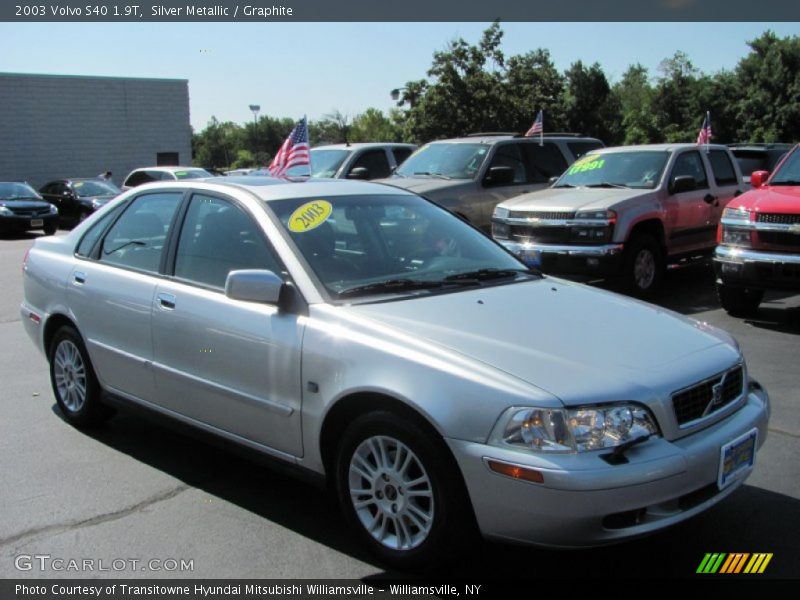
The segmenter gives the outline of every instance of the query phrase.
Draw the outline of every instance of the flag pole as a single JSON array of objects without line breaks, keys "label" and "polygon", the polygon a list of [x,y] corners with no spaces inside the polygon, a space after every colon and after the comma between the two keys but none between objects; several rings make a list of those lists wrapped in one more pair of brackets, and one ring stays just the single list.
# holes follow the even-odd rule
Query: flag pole
[{"label": "flag pole", "polygon": [[540,135],[540,147],[543,147],[543,109],[540,109],[541,120]]},{"label": "flag pole", "polygon": [[706,120],[706,126],[708,134],[707,133],[706,140],[706,152],[708,155],[709,151],[709,148],[711,133],[710,115],[710,111],[707,111]]}]

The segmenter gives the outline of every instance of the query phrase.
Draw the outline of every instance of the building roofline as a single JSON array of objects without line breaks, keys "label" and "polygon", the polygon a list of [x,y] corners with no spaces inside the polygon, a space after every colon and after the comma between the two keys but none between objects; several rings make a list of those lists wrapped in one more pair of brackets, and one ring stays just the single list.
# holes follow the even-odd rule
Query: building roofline
[{"label": "building roofline", "polygon": [[57,78],[70,79],[81,79],[123,81],[129,80],[159,82],[175,82],[188,83],[189,79],[169,78],[133,77],[108,76],[98,75],[82,75],[60,74],[36,73],[6,72],[0,72],[0,77],[6,76],[23,77]]}]

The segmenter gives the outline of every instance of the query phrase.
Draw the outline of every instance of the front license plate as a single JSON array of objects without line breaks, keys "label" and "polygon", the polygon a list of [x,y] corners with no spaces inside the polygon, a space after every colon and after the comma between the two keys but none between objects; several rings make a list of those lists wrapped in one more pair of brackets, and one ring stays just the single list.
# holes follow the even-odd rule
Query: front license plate
[{"label": "front license plate", "polygon": [[754,464],[758,431],[754,429],[721,447],[718,483],[719,489],[723,489],[747,474],[752,468]]},{"label": "front license plate", "polygon": [[41,227],[44,225],[44,221],[41,219],[35,219],[31,220],[30,225],[32,227]]},{"label": "front license plate", "polygon": [[530,267],[541,267],[541,251],[534,249],[524,249],[519,252],[519,256],[526,265]]}]

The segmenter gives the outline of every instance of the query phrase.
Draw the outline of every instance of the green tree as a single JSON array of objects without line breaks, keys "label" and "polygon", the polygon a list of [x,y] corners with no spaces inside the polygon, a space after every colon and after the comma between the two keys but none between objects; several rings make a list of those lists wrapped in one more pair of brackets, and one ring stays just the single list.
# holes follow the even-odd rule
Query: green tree
[{"label": "green tree", "polygon": [[564,113],[564,78],[556,69],[548,50],[540,48],[522,55],[511,56],[507,62],[506,83],[503,101],[503,108],[508,124],[506,128],[510,131],[525,132],[532,124],[539,109],[544,111],[544,131],[557,131],[566,129],[566,119]]},{"label": "green tree", "polygon": [[751,52],[739,62],[735,72],[736,81],[741,91],[741,97],[736,108],[738,139],[752,141],[795,141],[800,139],[800,36],[778,38],[773,31],[767,31],[761,36],[749,42]]},{"label": "green tree", "polygon": [[599,138],[610,144],[617,142],[622,137],[619,125],[619,105],[616,98],[611,92],[611,88],[600,65],[596,63],[587,68],[579,59],[566,72],[566,92],[564,98],[564,109],[568,130]]},{"label": "green tree", "polygon": [[655,121],[653,103],[654,91],[649,79],[648,70],[639,63],[630,66],[623,75],[620,81],[613,86],[612,91],[618,105],[621,119],[621,144],[642,144],[654,142],[661,138]]},{"label": "green tree", "polygon": [[368,108],[365,112],[356,116],[353,120],[350,131],[350,141],[357,142],[395,142],[402,140],[402,133],[400,128],[391,118],[384,115],[383,112],[375,108]]}]

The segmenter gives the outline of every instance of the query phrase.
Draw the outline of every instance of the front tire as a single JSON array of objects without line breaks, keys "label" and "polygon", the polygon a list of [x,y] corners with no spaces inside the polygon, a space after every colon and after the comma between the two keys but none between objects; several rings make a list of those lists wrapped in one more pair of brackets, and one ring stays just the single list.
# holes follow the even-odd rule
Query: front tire
[{"label": "front tire", "polygon": [[626,288],[632,295],[642,298],[649,297],[657,288],[661,281],[665,268],[662,249],[654,237],[648,234],[642,233],[635,235],[627,246],[624,259],[624,275]]},{"label": "front tire", "polygon": [[471,534],[473,519],[466,492],[457,467],[444,443],[413,422],[391,412],[381,411],[367,414],[356,419],[346,430],[338,449],[336,464],[336,488],[342,510],[363,543],[384,562],[403,569],[428,567],[459,555],[465,548],[464,539]]},{"label": "front tire", "polygon": [[58,228],[58,224],[52,223],[54,224],[47,224],[44,226],[44,230],[43,230],[45,235],[50,236],[55,234]]},{"label": "front tire", "polygon": [[81,337],[74,327],[65,324],[57,331],[50,346],[48,356],[50,364],[50,378],[58,406],[67,421],[75,427],[89,427],[99,424],[111,415],[111,410],[101,403],[101,390]]},{"label": "front tire", "polygon": [[722,308],[732,316],[741,317],[750,316],[756,312],[764,296],[764,290],[741,287],[732,287],[717,282],[717,294]]}]

